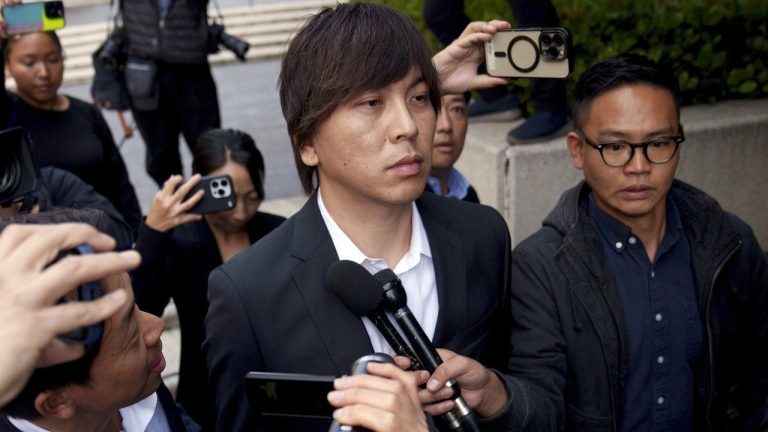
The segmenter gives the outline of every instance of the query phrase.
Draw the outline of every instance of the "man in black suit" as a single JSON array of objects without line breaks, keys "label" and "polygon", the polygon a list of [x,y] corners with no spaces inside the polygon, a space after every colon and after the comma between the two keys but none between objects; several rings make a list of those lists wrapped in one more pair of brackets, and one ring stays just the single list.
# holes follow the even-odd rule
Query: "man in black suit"
[{"label": "man in black suit", "polygon": [[[217,429],[229,431],[269,429],[263,418],[250,410],[245,392],[244,375],[251,370],[342,375],[359,356],[377,351],[392,351],[372,324],[348,310],[323,283],[329,267],[340,259],[354,260],[373,272],[389,267],[400,277],[407,292],[409,306],[435,345],[456,350],[467,356],[488,361],[504,337],[490,332],[502,318],[508,282],[509,236],[505,222],[494,209],[423,193],[429,171],[436,118],[440,105],[440,91],[462,93],[471,85],[495,85],[499,80],[475,75],[477,63],[482,59],[482,42],[505,24],[474,23],[456,43],[432,58],[417,29],[405,16],[383,5],[340,4],[311,18],[293,40],[283,60],[280,81],[281,102],[302,183],[311,197],[298,213],[246,251],[210,273],[205,345],[212,390],[217,399]],[[279,430],[323,430],[321,425],[281,425]]]}]

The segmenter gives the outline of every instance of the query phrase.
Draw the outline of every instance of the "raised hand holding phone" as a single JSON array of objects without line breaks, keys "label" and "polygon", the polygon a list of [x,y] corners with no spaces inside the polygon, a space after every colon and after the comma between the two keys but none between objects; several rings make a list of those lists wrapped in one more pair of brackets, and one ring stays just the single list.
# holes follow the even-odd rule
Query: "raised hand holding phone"
[{"label": "raised hand holding phone", "polygon": [[189,210],[203,198],[204,192],[200,191],[189,197],[190,191],[200,182],[201,176],[196,174],[184,183],[182,175],[174,175],[168,178],[161,189],[156,193],[149,208],[145,222],[147,226],[156,231],[165,232],[185,223],[200,220],[201,216],[197,214],[189,213]]}]

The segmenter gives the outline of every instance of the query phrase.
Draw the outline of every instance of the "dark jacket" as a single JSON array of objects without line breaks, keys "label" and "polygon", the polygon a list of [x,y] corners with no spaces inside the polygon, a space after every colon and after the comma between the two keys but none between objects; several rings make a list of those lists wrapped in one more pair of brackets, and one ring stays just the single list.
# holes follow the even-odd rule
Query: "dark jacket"
[{"label": "dark jacket", "polygon": [[171,5],[166,17],[161,19],[157,0],[126,0],[121,2],[123,22],[128,38],[128,56],[177,64],[194,64],[207,62],[209,36],[207,18],[207,8],[208,0],[171,0]]},{"label": "dark jacket", "polygon": [[51,167],[40,168],[41,182],[41,188],[33,194],[37,200],[41,212],[61,208],[83,209],[94,208],[101,210],[105,213],[110,223],[106,233],[112,236],[117,241],[116,250],[123,250],[130,249],[133,244],[133,231],[120,214],[106,198],[96,192],[93,187],[84,182],[77,176],[67,171]]},{"label": "dark jacket", "polygon": [[[509,370],[504,380],[511,400],[499,419],[505,430],[543,431],[617,431],[621,422],[623,406],[623,383],[627,370],[627,345],[622,309],[613,279],[602,257],[601,239],[587,216],[589,187],[583,183],[564,194],[555,208],[545,220],[542,228],[518,246],[513,253],[511,310],[512,320]],[[675,180],[668,196],[678,208],[690,245],[699,308],[698,313],[705,331],[705,344],[699,369],[695,370],[694,417],[697,431],[756,430],[765,413],[768,389],[768,271],[764,255],[751,230],[743,221],[721,209],[715,199],[688,185]],[[738,418],[729,422],[726,417],[729,405],[737,409]]]},{"label": "dark jacket", "polygon": [[[206,367],[201,348],[205,333],[203,323],[208,308],[207,291],[208,274],[223,263],[213,234],[204,219],[185,224],[164,233],[153,230],[143,223],[140,230],[136,248],[142,257],[142,264],[131,273],[137,306],[142,310],[160,316],[172,297],[179,316],[181,331],[181,356],[177,400],[197,422],[207,430],[213,430],[213,397],[209,398]],[[258,211],[246,226],[251,244],[256,242],[283,222],[284,217]]]},{"label": "dark jacket", "polygon": [[[322,218],[315,193],[301,210],[264,238],[211,273],[208,290],[209,308],[205,323],[206,337],[203,347],[209,370],[210,383],[217,400],[217,431],[326,431],[330,422],[316,419],[289,424],[261,423],[263,419],[248,403],[244,377],[247,371],[263,371],[336,375],[346,374],[356,358],[374,351],[360,316],[350,312],[324,283],[328,268],[339,259],[331,237]],[[494,366],[507,338],[497,332],[508,330],[508,323],[498,324],[506,318],[506,310],[502,306],[509,282],[510,243],[506,224],[499,214],[491,208],[424,193],[416,202],[431,249],[439,304],[438,316],[433,339],[435,346],[446,348]]]}]

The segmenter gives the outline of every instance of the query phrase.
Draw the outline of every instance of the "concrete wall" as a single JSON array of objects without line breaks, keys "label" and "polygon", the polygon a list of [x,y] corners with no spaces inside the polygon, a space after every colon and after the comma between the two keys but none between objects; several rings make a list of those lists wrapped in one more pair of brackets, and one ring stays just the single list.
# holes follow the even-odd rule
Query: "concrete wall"
[{"label": "concrete wall", "polygon": [[[687,137],[677,174],[678,178],[706,191],[716,198],[725,209],[740,216],[752,227],[763,249],[768,248],[768,100],[730,101],[709,105],[683,108],[682,121]],[[573,168],[566,149],[564,137],[536,144],[509,146],[504,139],[505,133],[517,123],[473,123],[470,127],[464,152],[457,165],[477,190],[482,202],[498,209],[508,221],[513,244],[518,243],[537,229],[541,221],[556,203],[562,192],[582,179],[581,173]]]}]

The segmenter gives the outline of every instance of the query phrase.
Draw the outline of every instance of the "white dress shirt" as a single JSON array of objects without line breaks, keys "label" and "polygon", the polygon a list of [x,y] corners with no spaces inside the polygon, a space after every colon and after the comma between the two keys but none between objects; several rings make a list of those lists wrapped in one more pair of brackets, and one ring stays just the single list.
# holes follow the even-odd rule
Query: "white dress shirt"
[{"label": "white dress shirt", "polygon": [[[410,244],[409,249],[392,270],[399,277],[406,292],[408,306],[428,337],[432,339],[434,335],[439,309],[434,267],[429,243],[417,206],[413,202],[412,207],[412,224]],[[388,267],[384,259],[367,257],[352,241],[335,222],[328,212],[322,200],[322,190],[318,189],[318,203],[321,214],[340,260],[349,260],[360,264],[373,274]],[[375,326],[369,319],[364,317],[363,322],[375,352],[395,354],[393,350]]]}]

